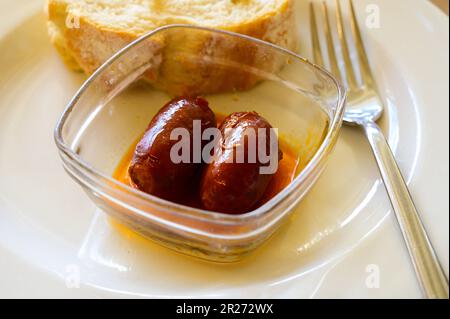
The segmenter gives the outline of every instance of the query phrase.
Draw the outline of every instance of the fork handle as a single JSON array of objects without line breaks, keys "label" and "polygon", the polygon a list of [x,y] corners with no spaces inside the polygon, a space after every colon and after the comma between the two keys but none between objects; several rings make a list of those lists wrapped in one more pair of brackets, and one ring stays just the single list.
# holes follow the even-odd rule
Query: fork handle
[{"label": "fork handle", "polygon": [[404,238],[424,295],[426,298],[436,298],[449,299],[449,291],[448,280],[441,266],[426,232],[403,177],[386,139],[378,125],[373,122],[364,123],[365,132],[373,151],[392,205]]}]

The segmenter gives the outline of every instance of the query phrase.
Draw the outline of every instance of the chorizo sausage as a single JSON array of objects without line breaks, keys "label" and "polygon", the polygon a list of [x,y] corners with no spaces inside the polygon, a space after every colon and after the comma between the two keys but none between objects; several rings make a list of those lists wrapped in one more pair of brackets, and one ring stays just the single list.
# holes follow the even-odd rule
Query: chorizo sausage
[{"label": "chorizo sausage", "polygon": [[[232,114],[225,119],[220,128],[221,132],[221,139],[214,151],[211,163],[205,168],[200,185],[200,197],[204,207],[208,210],[231,214],[242,214],[250,211],[262,197],[278,166],[278,162],[283,157],[278,148],[278,140],[276,136],[270,134],[272,127],[266,120],[254,112],[240,112]],[[261,167],[266,165],[258,155],[260,146],[259,139],[262,130],[266,133],[263,142],[265,146],[265,151],[276,164],[276,169],[270,174],[261,173]],[[250,148],[250,141],[253,131],[256,143],[254,149]],[[254,152],[253,160],[250,152]]]},{"label": "chorizo sausage", "polygon": [[[194,121],[200,122],[201,134],[208,128],[217,128],[215,115],[209,107],[208,102],[202,98],[186,98],[182,97],[171,101],[163,107],[151,121],[143,137],[137,145],[129,169],[129,175],[134,186],[140,190],[167,200],[178,201],[187,195],[190,185],[198,174],[202,165],[201,158],[199,162],[193,160],[193,139]],[[189,161],[178,162],[173,160],[171,151],[175,144],[181,141],[170,138],[175,129],[185,129],[189,134]],[[201,150],[208,141],[203,141],[200,137],[201,143]]]}]

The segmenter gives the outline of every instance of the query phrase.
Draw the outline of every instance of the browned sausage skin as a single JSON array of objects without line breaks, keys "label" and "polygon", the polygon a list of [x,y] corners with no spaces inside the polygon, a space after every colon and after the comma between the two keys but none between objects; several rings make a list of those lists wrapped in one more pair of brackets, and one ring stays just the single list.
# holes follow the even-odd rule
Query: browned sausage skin
[{"label": "browned sausage skin", "polygon": [[[168,200],[179,201],[187,194],[193,181],[201,168],[202,164],[191,161],[187,163],[175,163],[171,158],[171,149],[179,141],[170,139],[172,132],[176,129],[186,129],[190,135],[189,147],[191,156],[193,152],[193,125],[195,119],[201,121],[201,133],[208,128],[213,128],[217,126],[215,115],[209,107],[208,102],[202,98],[191,98],[184,97],[174,99],[164,106],[151,121],[143,137],[137,145],[134,154],[129,170],[130,177],[135,186],[142,191]],[[209,141],[202,141],[202,148]]]},{"label": "browned sausage skin", "polygon": [[[265,166],[258,156],[252,159],[248,152],[249,137],[248,132],[252,130],[255,134],[257,141],[260,134],[258,129],[263,129],[266,133],[265,146],[267,154],[275,141],[276,152],[270,155],[276,163],[282,158],[282,154],[279,150],[277,137],[273,141],[274,136],[270,134],[272,127],[266,120],[254,112],[241,112],[232,114],[225,119],[220,128],[221,132],[221,140],[215,149],[212,161],[205,169],[200,186],[200,196],[204,207],[208,210],[231,214],[242,214],[250,211],[262,197],[269,183],[276,171],[270,174],[261,174],[260,168]],[[237,155],[243,151],[245,154]],[[256,147],[256,153],[260,147]],[[241,161],[237,160],[240,155]]]}]

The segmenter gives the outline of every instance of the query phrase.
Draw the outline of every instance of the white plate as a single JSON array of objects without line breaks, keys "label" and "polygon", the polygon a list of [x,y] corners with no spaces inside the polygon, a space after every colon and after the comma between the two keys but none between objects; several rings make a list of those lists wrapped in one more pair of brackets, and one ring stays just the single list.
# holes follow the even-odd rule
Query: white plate
[{"label": "white plate", "polygon": [[[299,207],[295,218],[261,249],[247,260],[235,265],[219,265],[202,262],[180,255],[128,233],[120,231],[98,212],[82,191],[63,171],[52,138],[52,131],[59,115],[85,77],[66,70],[48,40],[41,4],[31,0],[2,0],[0,8],[0,297],[300,297],[421,297],[408,257],[372,156],[361,131],[345,128],[337,148],[323,177]],[[389,113],[383,124],[439,256],[447,270],[449,261],[448,138],[448,67],[448,18],[424,0],[370,0],[380,8],[381,28],[363,30],[375,72]],[[308,23],[301,23],[304,52],[308,52]],[[361,0],[356,3],[361,20],[365,19],[365,5],[370,2]],[[300,7],[302,17],[307,20],[306,0]]]}]

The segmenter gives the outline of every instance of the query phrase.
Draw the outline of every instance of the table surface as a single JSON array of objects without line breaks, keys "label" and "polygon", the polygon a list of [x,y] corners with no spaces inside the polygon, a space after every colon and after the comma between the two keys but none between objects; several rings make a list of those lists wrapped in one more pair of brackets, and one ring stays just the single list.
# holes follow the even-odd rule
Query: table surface
[{"label": "table surface", "polygon": [[432,2],[440,8],[448,15],[449,13],[449,0],[432,0]]}]

